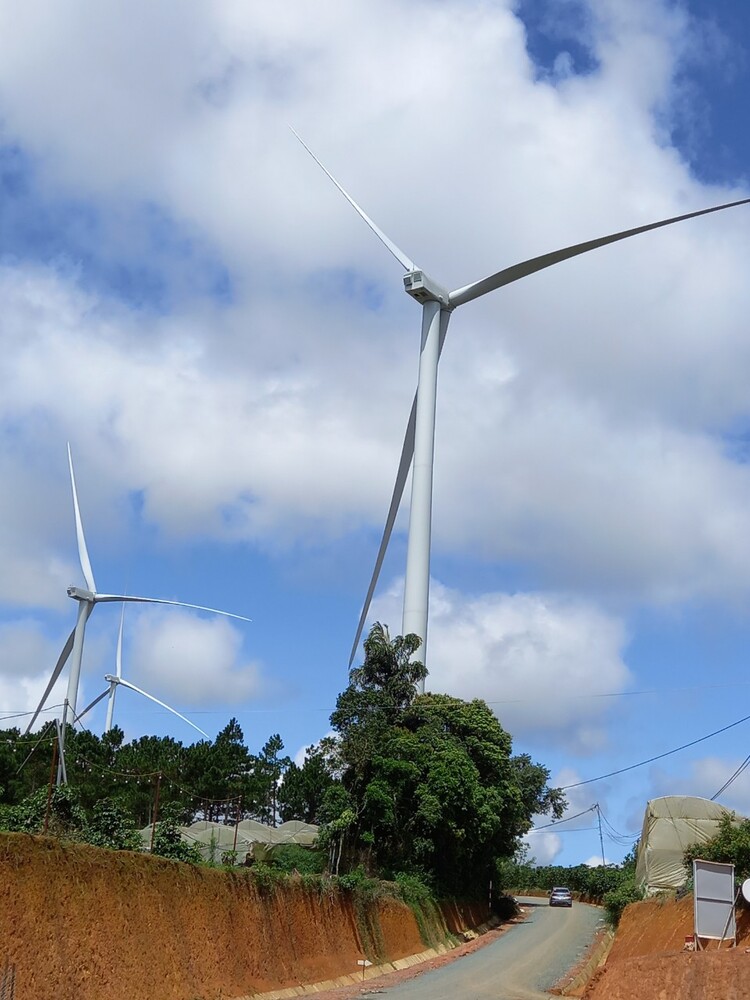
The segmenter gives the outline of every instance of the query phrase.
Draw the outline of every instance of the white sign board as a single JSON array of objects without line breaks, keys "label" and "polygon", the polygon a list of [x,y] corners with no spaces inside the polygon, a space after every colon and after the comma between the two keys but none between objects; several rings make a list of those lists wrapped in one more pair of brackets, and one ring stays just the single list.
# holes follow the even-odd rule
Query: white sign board
[{"label": "white sign board", "polygon": [[734,940],[736,935],[734,911],[735,898],[734,875],[734,865],[711,862],[696,859],[693,863],[694,889],[694,916],[696,937],[721,940],[729,939]]}]

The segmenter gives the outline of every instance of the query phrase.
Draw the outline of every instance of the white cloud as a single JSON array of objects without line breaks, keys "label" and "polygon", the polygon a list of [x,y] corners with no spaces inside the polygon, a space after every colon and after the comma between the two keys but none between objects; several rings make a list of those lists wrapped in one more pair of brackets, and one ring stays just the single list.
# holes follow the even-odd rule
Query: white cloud
[{"label": "white cloud", "polygon": [[[0,91],[7,127],[41,156],[45,175],[120,212],[145,196],[195,227],[219,250],[236,280],[233,306],[160,321],[113,311],[50,276],[18,266],[3,273],[4,412],[29,435],[31,415],[67,432],[97,469],[102,497],[143,490],[145,516],[165,531],[250,538],[265,546],[341,533],[382,518],[416,368],[418,313],[401,296],[391,262],[280,123],[292,119],[387,229],[439,277],[457,284],[520,256],[728,196],[699,186],[655,126],[654,108],[669,109],[676,72],[696,39],[686,15],[661,4],[599,4],[588,28],[600,72],[551,84],[535,79],[510,3],[465,11],[465,5],[335,4],[313,16],[297,1],[280,20],[252,7],[191,1],[188,12],[137,4],[138,18],[105,2],[92,21],[86,4],[66,9],[38,0],[0,31]],[[750,478],[714,433],[744,413],[750,350],[740,318],[750,304],[743,271],[749,243],[743,215],[726,215],[657,234],[563,266],[456,313],[443,365],[439,421],[435,545],[530,563],[550,587],[609,588],[655,601],[724,595],[749,588]],[[6,544],[21,581],[20,603],[53,602],[54,538],[38,554]],[[414,122],[437,101],[452,126],[452,144],[414,130]],[[382,297],[379,309],[363,309],[368,280]],[[404,157],[419,185],[404,184]]]},{"label": "white cloud", "polygon": [[261,693],[260,667],[252,662],[243,662],[241,655],[242,636],[239,630],[225,618],[199,618],[178,609],[171,609],[167,612],[141,612],[132,627],[133,637],[127,657],[123,656],[123,677],[164,700],[173,699],[182,704],[242,704]]},{"label": "white cloud", "polygon": [[531,832],[523,837],[522,841],[528,845],[530,858],[538,865],[552,864],[561,852],[563,848],[562,839],[558,834],[548,830],[543,830],[538,832]]},{"label": "white cloud", "polygon": [[[690,761],[682,773],[675,773],[656,767],[651,770],[650,777],[653,791],[651,797],[671,795],[691,795],[711,799],[742,764],[744,758],[709,756]],[[750,816],[750,769],[745,768],[737,777],[728,788],[718,796],[718,803],[745,816]]]},{"label": "white cloud", "polygon": [[[0,727],[17,727],[24,731],[30,720],[30,714],[37,708],[64,643],[64,637],[49,638],[38,621],[27,618],[0,624],[0,648],[2,652],[0,659]],[[51,719],[62,715],[61,707],[67,691],[67,674],[64,673],[53,688],[47,700],[47,706],[33,728],[37,729]]]},{"label": "white cloud", "polygon": [[593,855],[583,862],[586,865],[590,867],[601,867],[603,864],[608,865],[612,863],[611,859],[607,855],[605,850],[604,861],[601,854]]},{"label": "white cloud", "polygon": [[[87,528],[99,545],[127,536],[126,502],[138,492],[145,523],[164,536],[249,541],[268,550],[299,542],[318,544],[381,524],[416,375],[419,317],[391,260],[285,130],[291,120],[378,222],[437,278],[454,286],[545,250],[743,194],[700,183],[669,140],[679,72],[697,37],[685,12],[653,0],[591,4],[586,40],[600,68],[589,76],[539,80],[512,4],[338,2],[318,7],[294,0],[279,9],[224,0],[167,5],[65,4],[36,0],[0,12],[0,102],[4,138],[33,153],[43,196],[81,202],[109,223],[146,202],[213,250],[232,275],[230,303],[194,302],[159,317],[79,288],[75,273],[8,259],[1,271],[0,477],[15,487],[0,496],[0,597],[10,608],[60,608],[75,567],[63,449],[66,436],[74,443]],[[750,366],[747,212],[742,210],[658,232],[552,269],[456,313],[441,366],[434,536],[437,551],[522,566],[542,593],[466,595],[436,588],[430,641],[432,684],[493,701],[510,730],[589,751],[602,743],[605,706],[573,692],[626,687],[625,626],[601,601],[743,600],[750,589],[750,475],[722,435],[745,427]],[[209,662],[232,699],[250,696],[259,683],[226,624],[183,625],[193,644],[179,642],[166,618],[160,626],[137,622],[134,648],[178,698],[216,695],[204,674]],[[438,107],[445,128],[423,128]]]},{"label": "white cloud", "polygon": [[293,756],[293,761],[298,767],[302,767],[308,752],[319,745],[322,740],[337,736],[333,730],[329,730],[321,739],[309,744],[301,745]]},{"label": "white cloud", "polygon": [[[533,738],[542,743],[561,743],[582,753],[601,748],[605,740],[604,723],[608,708],[604,700],[581,695],[625,690],[630,676],[622,657],[625,640],[624,623],[589,603],[552,594],[505,594],[463,595],[433,581],[431,592],[428,690],[445,692],[466,699],[478,697],[487,701],[514,737]],[[384,599],[376,602],[372,616],[385,621],[398,619],[403,584],[397,582]]]}]

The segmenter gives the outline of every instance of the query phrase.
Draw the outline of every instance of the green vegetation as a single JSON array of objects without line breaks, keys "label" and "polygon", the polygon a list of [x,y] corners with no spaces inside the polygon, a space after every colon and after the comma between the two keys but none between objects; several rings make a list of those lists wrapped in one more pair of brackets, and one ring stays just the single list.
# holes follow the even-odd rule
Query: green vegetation
[{"label": "green vegetation", "polygon": [[637,844],[620,865],[612,865],[592,867],[583,864],[575,866],[538,866],[522,852],[513,859],[503,860],[497,864],[497,882],[502,889],[521,893],[539,891],[548,892],[555,886],[565,886],[589,900],[602,903],[605,907],[609,921],[614,925],[618,923],[624,907],[630,903],[643,898],[643,892],[636,886],[635,874]]},{"label": "green vegetation", "polygon": [[[253,866],[257,883],[265,886],[286,875],[311,883],[325,871],[344,889],[363,899],[388,879],[394,893],[414,907],[427,928],[434,895],[483,898],[505,858],[512,857],[534,814],[561,815],[566,803],[560,791],[548,787],[549,771],[526,755],[512,754],[512,740],[483,700],[467,702],[444,695],[418,695],[415,688],[427,672],[414,656],[421,642],[414,634],[390,639],[387,628],[377,623],[367,636],[363,666],[354,669],[330,719],[334,734],[309,751],[301,768],[289,760],[279,733],[271,736],[257,756],[248,751],[241,728],[234,718],[215,738],[187,746],[169,737],[144,737],[126,744],[122,731],[116,728],[102,737],[69,729],[66,739],[67,786],[48,791],[53,768],[54,727],[28,738],[15,729],[0,732],[0,829],[50,834],[116,849],[139,849],[138,830],[153,824],[153,853],[176,860],[198,862],[198,851],[181,840],[177,827],[202,819],[230,825],[245,817],[273,824],[278,820],[301,819],[321,826],[317,851],[293,847],[273,848]],[[217,845],[211,864],[230,864],[237,859]]]},{"label": "green vegetation", "polygon": [[716,862],[734,864],[736,881],[740,883],[750,877],[750,820],[737,821],[733,814],[728,814],[721,819],[718,834],[706,843],[697,843],[689,846],[684,853],[684,862],[691,879],[693,871],[692,865],[695,858]]},{"label": "green vegetation", "polygon": [[426,675],[424,666],[412,658],[420,643],[415,635],[391,639],[385,627],[375,624],[366,640],[364,665],[351,671],[349,685],[339,697],[330,721],[335,734],[320,746],[328,773],[337,779],[327,790],[321,810],[327,823],[325,841],[333,871],[361,866],[388,879],[401,872],[419,877],[440,894],[484,895],[497,859],[514,854],[521,836],[530,828],[532,815],[546,812],[560,817],[565,804],[561,792],[548,788],[549,771],[525,755],[512,757],[512,739],[483,701],[466,702],[444,695],[417,695],[415,685]]}]

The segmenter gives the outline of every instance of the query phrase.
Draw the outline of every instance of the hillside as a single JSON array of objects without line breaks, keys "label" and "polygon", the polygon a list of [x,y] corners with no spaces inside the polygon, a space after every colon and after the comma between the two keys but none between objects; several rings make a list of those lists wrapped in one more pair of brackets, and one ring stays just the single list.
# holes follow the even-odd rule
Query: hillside
[{"label": "hillside", "polygon": [[366,957],[375,963],[391,962],[422,951],[487,918],[485,906],[451,906],[418,915],[400,901],[386,896],[366,901],[352,893],[295,879],[280,886],[254,878],[246,871],[233,872],[194,866],[127,852],[115,852],[28,835],[0,834],[0,970],[6,961],[16,965],[16,995],[26,1000],[113,1000],[190,1000],[203,997],[238,996],[327,980],[357,971],[357,961]]},{"label": "hillside", "polygon": [[745,953],[745,947],[750,944],[750,915],[744,911],[738,919],[738,949],[730,950],[726,944],[720,953],[715,942],[710,942],[705,952],[683,952],[686,936],[693,932],[693,898],[686,897],[677,902],[652,900],[634,903],[626,907],[605,966],[597,975],[585,993],[586,1000],[655,1000],[667,997],[695,997],[704,1000],[737,1000],[750,997],[750,955]]}]

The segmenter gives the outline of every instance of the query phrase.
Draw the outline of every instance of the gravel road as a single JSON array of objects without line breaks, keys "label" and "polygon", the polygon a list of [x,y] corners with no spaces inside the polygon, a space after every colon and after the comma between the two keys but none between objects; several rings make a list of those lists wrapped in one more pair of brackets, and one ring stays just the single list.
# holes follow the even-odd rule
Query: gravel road
[{"label": "gravel road", "polygon": [[[425,973],[417,978],[393,987],[379,987],[376,992],[394,1000],[518,1000],[536,1000],[550,996],[545,991],[574,966],[587,949],[603,919],[601,908],[575,902],[572,908],[550,908],[546,899],[520,897],[519,901],[527,911],[529,918],[491,944],[444,967]],[[362,990],[362,997],[374,994]]]}]

